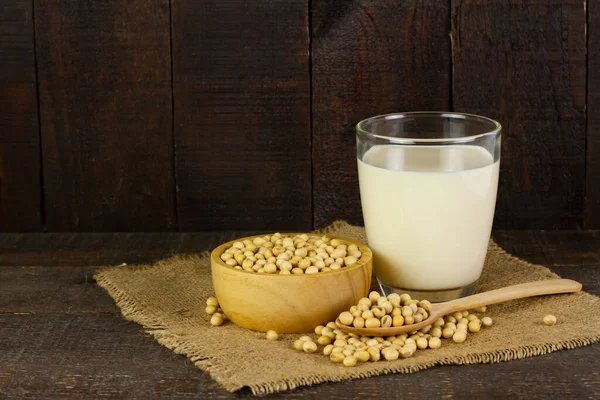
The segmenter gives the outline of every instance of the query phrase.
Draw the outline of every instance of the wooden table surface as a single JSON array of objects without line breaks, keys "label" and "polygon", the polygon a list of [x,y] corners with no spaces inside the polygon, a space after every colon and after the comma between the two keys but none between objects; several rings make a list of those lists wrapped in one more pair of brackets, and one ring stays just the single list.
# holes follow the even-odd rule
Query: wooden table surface
[{"label": "wooden table surface", "polygon": [[[113,301],[103,290],[96,286],[92,277],[98,266],[147,262],[177,253],[201,251],[250,232],[226,232],[220,233],[14,234],[0,234],[0,398],[93,398],[97,397],[140,398],[215,398],[248,397],[252,395],[247,389],[231,395],[183,356],[175,354],[143,333],[141,326],[123,319]],[[435,367],[415,374],[382,376],[342,383],[317,385],[271,396],[293,398],[481,398],[600,398],[600,344],[582,348],[498,364]],[[561,276],[581,281],[586,291],[600,296],[600,231],[498,231],[493,234],[497,242],[510,252],[529,261],[546,265]]]}]

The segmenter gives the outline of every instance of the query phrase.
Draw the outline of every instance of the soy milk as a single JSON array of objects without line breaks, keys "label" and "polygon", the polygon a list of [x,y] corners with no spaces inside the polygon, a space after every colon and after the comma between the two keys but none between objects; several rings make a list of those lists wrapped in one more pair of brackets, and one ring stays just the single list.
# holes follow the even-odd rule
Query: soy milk
[{"label": "soy milk", "polygon": [[398,288],[417,290],[437,290],[463,287],[476,281],[481,274],[492,226],[499,172],[499,164],[486,149],[476,146],[414,146],[383,145],[371,147],[358,163],[362,207],[369,246],[374,252],[374,266],[379,280],[386,285]]}]

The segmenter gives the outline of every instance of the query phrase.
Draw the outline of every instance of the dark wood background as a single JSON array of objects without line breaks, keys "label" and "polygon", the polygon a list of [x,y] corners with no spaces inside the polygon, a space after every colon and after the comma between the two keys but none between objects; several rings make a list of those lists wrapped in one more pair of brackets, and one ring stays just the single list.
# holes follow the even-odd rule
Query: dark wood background
[{"label": "dark wood background", "polygon": [[195,0],[62,1],[58,0],[14,0],[0,2],[0,231],[96,231],[307,230],[340,218],[362,224],[356,171],[354,125],[361,119],[380,113],[421,110],[452,110],[482,114],[496,119],[504,125],[501,176],[495,228],[540,229],[600,228],[600,0],[421,0]]}]

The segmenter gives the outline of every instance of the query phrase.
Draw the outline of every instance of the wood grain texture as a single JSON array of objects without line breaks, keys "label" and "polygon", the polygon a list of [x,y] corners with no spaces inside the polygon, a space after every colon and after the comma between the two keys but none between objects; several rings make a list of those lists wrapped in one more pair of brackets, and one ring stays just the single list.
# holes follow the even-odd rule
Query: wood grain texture
[{"label": "wood grain texture", "polygon": [[585,74],[586,50],[584,1],[566,0],[547,2],[535,2],[520,0],[502,1],[452,0],[453,101],[455,110],[480,114],[496,119],[503,125],[501,172],[495,222],[495,228],[575,228],[582,225],[585,188]]},{"label": "wood grain texture", "polygon": [[173,159],[170,56],[169,37],[169,0],[110,2],[95,0],[82,3],[56,0],[35,0],[36,44],[38,59],[41,125],[47,228],[51,231],[167,231],[176,228]]},{"label": "wood grain texture", "polygon": [[201,373],[191,362],[155,342],[143,333],[139,325],[126,321],[116,313],[110,314],[66,314],[0,315],[0,396],[7,399],[38,398],[53,399],[70,397],[77,398],[154,398],[161,397],[176,398],[193,397],[202,390],[227,393],[207,376]]},{"label": "wood grain texture", "polygon": [[40,153],[34,46],[32,1],[26,0],[16,0],[0,3],[0,231],[38,231],[42,228],[40,174]]},{"label": "wood grain texture", "polygon": [[308,0],[297,0],[249,2],[237,0],[213,1],[172,2],[175,137],[177,169],[177,193],[180,230],[241,229],[307,230],[311,228],[310,99],[308,12]]},{"label": "wood grain texture", "polygon": [[238,238],[252,235],[260,232],[236,232],[176,233],[54,233],[38,234],[0,234],[0,266],[53,266],[70,267],[119,265],[123,263],[132,264],[151,263],[177,254],[196,253],[212,249],[225,242]]},{"label": "wood grain texture", "polygon": [[600,231],[566,231],[562,230],[550,231],[527,231],[517,230],[507,231],[499,230],[492,233],[494,240],[509,253],[515,254],[532,263],[549,266],[579,267],[586,266],[600,266]]},{"label": "wood grain texture", "polygon": [[405,111],[446,110],[450,108],[450,79],[449,2],[433,1],[380,1],[313,0],[312,5],[312,73],[313,134],[313,194],[315,227],[321,227],[336,219],[343,219],[356,224],[362,224],[362,215],[359,197],[354,126],[362,119],[375,115]]},{"label": "wood grain texture", "polygon": [[587,55],[587,135],[586,182],[586,194],[585,227],[589,229],[600,229],[600,2],[592,0],[587,2],[588,8],[587,13],[588,19],[587,30],[588,34]]},{"label": "wood grain texture", "polygon": [[93,277],[98,267],[71,267],[67,268],[55,267],[5,267],[0,268],[0,314],[54,314],[103,313],[119,314],[113,299],[98,288]]}]

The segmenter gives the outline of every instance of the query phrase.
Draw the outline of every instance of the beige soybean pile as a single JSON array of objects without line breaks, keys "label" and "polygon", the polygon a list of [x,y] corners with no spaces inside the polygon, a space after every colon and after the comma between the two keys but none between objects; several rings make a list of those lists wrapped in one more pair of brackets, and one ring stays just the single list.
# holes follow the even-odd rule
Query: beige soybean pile
[{"label": "beige soybean pile", "polygon": [[[303,336],[295,341],[294,348],[310,353],[318,351],[318,344],[323,346],[322,353],[335,363],[342,363],[350,368],[361,362],[391,361],[412,356],[419,350],[436,349],[442,346],[443,339],[450,339],[458,343],[464,342],[470,334],[478,333],[482,326],[488,327],[492,325],[492,319],[488,317],[480,317],[473,312],[463,311],[446,316],[423,328],[410,333],[396,336],[361,336],[341,331],[334,321],[316,327],[317,343],[309,336]],[[359,328],[373,328],[410,325],[421,322],[429,317],[431,306],[430,301],[413,299],[407,294],[399,295],[395,293],[384,296],[373,290],[366,298],[360,299],[358,303],[340,314],[338,318],[342,324]],[[486,308],[482,307],[473,311],[480,313],[486,312]]]},{"label": "beige soybean pile", "polygon": [[339,239],[329,237],[325,235],[321,236],[311,236],[304,234],[293,236],[287,236],[280,233],[262,236],[235,242],[220,256],[221,260],[233,268],[250,272],[287,275],[294,274],[313,274],[329,272],[353,265],[361,258],[362,254],[355,244],[348,244]]}]

